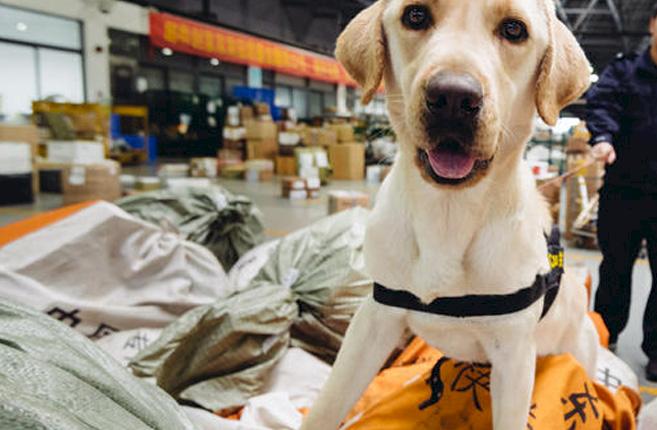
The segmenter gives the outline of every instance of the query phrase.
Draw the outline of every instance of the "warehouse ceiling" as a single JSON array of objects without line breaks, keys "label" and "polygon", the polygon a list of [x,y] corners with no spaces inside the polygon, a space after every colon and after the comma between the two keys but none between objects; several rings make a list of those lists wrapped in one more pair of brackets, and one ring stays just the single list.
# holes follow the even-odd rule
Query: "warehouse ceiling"
[{"label": "warehouse ceiling", "polygon": [[[244,31],[326,54],[332,54],[335,41],[342,28],[363,8],[375,0],[129,0],[135,3]],[[627,52],[644,48],[649,41],[647,28],[651,8],[656,0],[556,0],[560,18],[572,29],[585,49],[595,69],[599,71],[620,52]]]}]

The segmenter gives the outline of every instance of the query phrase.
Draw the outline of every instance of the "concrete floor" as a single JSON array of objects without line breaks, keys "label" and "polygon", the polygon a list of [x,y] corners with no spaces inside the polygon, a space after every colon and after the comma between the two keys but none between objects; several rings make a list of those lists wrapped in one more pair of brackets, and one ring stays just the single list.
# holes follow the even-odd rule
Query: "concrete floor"
[{"label": "concrete floor", "polygon": [[[365,191],[374,199],[379,186],[361,182],[333,181],[329,186],[322,189],[320,200],[290,201],[280,198],[280,184],[278,180],[268,183],[250,183],[234,180],[218,180],[218,183],[234,193],[246,195],[251,198],[263,213],[267,237],[280,237],[314,222],[326,216],[328,204],[327,191],[339,189]],[[644,401],[657,397],[657,385],[648,383],[645,379],[643,369],[647,360],[640,348],[642,337],[642,318],[651,283],[650,271],[646,260],[638,260],[633,272],[633,291],[630,320],[627,329],[619,338],[618,355],[639,375],[644,391]],[[61,206],[62,200],[60,195],[43,193],[33,205],[0,207],[0,227],[35,214]],[[577,264],[585,266],[593,276],[593,286],[596,287],[598,282],[598,268],[601,258],[599,252],[569,248],[566,253],[567,264]],[[138,174],[154,174],[150,168],[127,169],[127,173]]]}]

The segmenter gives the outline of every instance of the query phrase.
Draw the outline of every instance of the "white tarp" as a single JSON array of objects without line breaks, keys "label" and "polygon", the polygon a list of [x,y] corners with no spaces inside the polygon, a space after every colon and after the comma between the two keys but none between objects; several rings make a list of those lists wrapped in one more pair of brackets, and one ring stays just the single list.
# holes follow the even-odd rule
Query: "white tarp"
[{"label": "white tarp", "polygon": [[60,221],[29,234],[0,248],[0,298],[28,305],[66,323],[87,336],[97,339],[113,332],[141,328],[159,328],[165,326],[190,309],[214,302],[227,294],[227,276],[214,255],[204,247],[183,240],[175,234],[164,231],[153,225],[136,219],[112,204],[100,202],[77,212]]}]

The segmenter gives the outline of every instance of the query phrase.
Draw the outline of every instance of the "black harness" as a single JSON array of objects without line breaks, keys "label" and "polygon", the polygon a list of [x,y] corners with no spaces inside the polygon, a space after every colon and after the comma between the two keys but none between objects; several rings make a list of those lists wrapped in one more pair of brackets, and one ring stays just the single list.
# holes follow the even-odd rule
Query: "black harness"
[{"label": "black harness", "polygon": [[548,257],[551,270],[545,275],[538,274],[533,284],[512,294],[504,295],[474,295],[439,298],[427,304],[422,302],[418,297],[408,291],[391,290],[378,283],[374,283],[374,298],[376,302],[384,305],[444,316],[462,318],[506,315],[526,309],[541,298],[545,297],[541,319],[547,314],[555,300],[560,287],[561,278],[564,272],[564,250],[560,243],[560,233],[558,228],[554,227],[549,237],[546,237],[548,250]]},{"label": "black harness", "polygon": [[[544,275],[537,275],[532,286],[519,290],[515,293],[506,295],[473,295],[458,297],[439,298],[427,304],[423,303],[418,297],[409,292],[389,289],[377,283],[374,284],[374,300],[384,305],[439,315],[461,318],[506,315],[526,309],[544,296],[544,301],[541,319],[547,315],[559,292],[561,278],[564,272],[564,250],[560,243],[560,231],[555,225],[549,237],[546,237],[550,272]],[[447,357],[442,357],[435,365],[427,382],[431,388],[431,397],[418,407],[422,410],[437,403],[443,395],[444,385],[441,379],[441,368],[447,361]]]}]

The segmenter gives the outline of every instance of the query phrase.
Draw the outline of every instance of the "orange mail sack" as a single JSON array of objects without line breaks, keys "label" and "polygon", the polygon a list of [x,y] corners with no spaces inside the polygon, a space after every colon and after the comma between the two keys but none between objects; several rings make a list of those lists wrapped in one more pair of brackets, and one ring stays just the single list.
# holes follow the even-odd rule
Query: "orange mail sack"
[{"label": "orange mail sack", "polygon": [[[443,355],[416,338],[394,363],[391,367],[383,371],[373,382],[347,419],[345,429],[358,430],[490,430],[492,426],[491,400],[489,391],[490,377],[490,367],[446,360],[441,368],[441,379],[444,386],[442,398],[435,404],[421,411],[419,405],[431,398],[432,390],[428,382],[434,365]],[[590,379],[571,355],[562,355],[542,358],[538,360],[533,398],[527,426],[527,430],[632,430],[636,428],[635,417],[641,402],[639,394],[621,385],[621,380],[609,369],[604,369],[600,375],[611,388]]]}]

